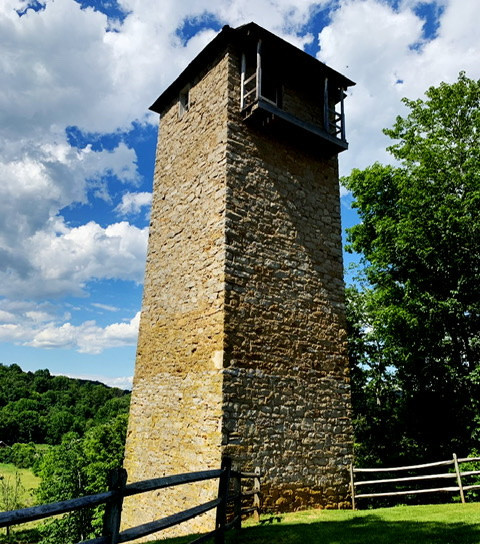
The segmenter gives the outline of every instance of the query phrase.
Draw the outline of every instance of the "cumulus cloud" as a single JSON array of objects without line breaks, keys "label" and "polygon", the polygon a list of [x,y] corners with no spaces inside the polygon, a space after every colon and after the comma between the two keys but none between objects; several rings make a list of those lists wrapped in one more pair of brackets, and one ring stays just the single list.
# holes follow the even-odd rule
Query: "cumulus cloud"
[{"label": "cumulus cloud", "polygon": [[139,214],[144,207],[149,207],[151,203],[152,199],[152,194],[147,192],[141,192],[133,193],[129,192],[122,196],[122,201],[116,206],[115,210],[118,214],[123,216],[134,215]]},{"label": "cumulus cloud", "polygon": [[51,220],[44,228],[21,240],[15,249],[16,261],[3,261],[0,267],[0,295],[7,297],[25,297],[37,299],[43,297],[57,297],[71,294],[81,296],[87,283],[95,279],[115,279],[128,280],[141,283],[143,276],[148,233],[146,228],[141,229],[126,222],[115,223],[104,228],[93,222],[73,228],[68,227],[60,218]]},{"label": "cumulus cloud", "polygon": [[[187,20],[201,26],[202,21],[211,21],[216,26],[228,23],[234,26],[254,19],[300,45],[310,38],[297,36],[313,8],[322,4],[303,0],[261,0],[254,5],[216,0],[208,3],[191,0],[183,2],[164,1],[160,11],[155,1],[120,0],[119,5],[126,15],[121,22],[112,23],[104,13],[71,0],[45,0],[41,10],[27,9],[29,3],[22,0],[5,0],[0,7],[1,56],[0,61],[0,215],[0,292],[5,296],[49,296],[81,293],[88,281],[97,278],[142,279],[146,233],[124,223],[103,227],[92,222],[72,229],[63,221],[62,210],[76,204],[88,204],[93,196],[109,201],[110,193],[105,178],[133,186],[139,185],[135,151],[121,142],[112,150],[94,150],[90,144],[82,148],[72,147],[66,138],[66,128],[73,126],[87,133],[113,133],[128,129],[132,123],[156,122],[156,117],[148,116],[146,108],[187,63],[214,37],[215,31],[207,25],[185,41],[180,31]],[[145,192],[126,192],[115,211],[121,216],[133,216],[149,204],[152,196]]]},{"label": "cumulus cloud", "polygon": [[400,102],[402,97],[420,98],[426,89],[443,81],[455,81],[460,70],[466,70],[468,77],[479,77],[479,66],[480,44],[474,22],[479,3],[475,0],[442,0],[428,3],[436,5],[439,26],[435,37],[426,40],[423,29],[425,22],[417,8],[426,2],[411,0],[401,2],[398,8],[381,0],[343,0],[331,14],[331,23],[319,33],[320,51],[318,57],[358,83],[350,92],[346,102],[347,114],[347,134],[350,144],[350,151],[341,155],[341,172],[346,175],[354,167],[362,168],[376,161],[387,162],[393,160],[384,149],[391,141],[381,133],[383,128],[392,126],[396,116],[404,112]]},{"label": "cumulus cloud", "polygon": [[178,32],[186,21],[195,21],[200,28],[203,21],[216,20],[215,26],[226,24],[236,26],[254,20],[300,45],[307,39],[298,36],[312,12],[327,4],[327,0],[316,2],[308,0],[259,0],[255,2],[212,0],[208,3],[196,0],[175,1],[165,0],[159,10],[157,0],[122,0],[118,3],[126,15],[122,23],[117,24],[114,33],[106,15],[91,8],[83,8],[73,0],[45,0],[45,8],[39,11],[29,10],[21,17],[17,13],[26,10],[22,0],[4,0],[0,9],[0,30],[4,53],[0,59],[0,68],[9,83],[0,92],[0,123],[9,134],[22,135],[36,128],[61,127],[73,125],[92,132],[112,132],[120,128],[126,129],[134,119],[148,121],[147,107],[188,62],[213,38],[215,31],[206,26],[185,42]]},{"label": "cumulus cloud", "polygon": [[71,229],[60,215],[63,208],[88,201],[88,192],[94,190],[101,195],[105,176],[114,177],[117,182],[124,184],[137,184],[136,153],[122,142],[112,150],[92,151],[91,146],[80,149],[69,147],[64,135],[49,139],[48,135],[40,141],[32,141],[27,137],[17,141],[4,139],[2,144],[2,132],[0,127],[0,236],[0,295],[11,297],[25,296],[34,297],[80,293],[88,280],[106,276],[101,267],[110,268],[109,278],[117,271],[119,278],[141,281],[146,244],[146,232],[125,223],[114,224],[104,229],[92,223]]},{"label": "cumulus cloud", "polygon": [[103,327],[98,325],[94,320],[86,321],[78,325],[74,325],[69,322],[62,323],[62,320],[50,313],[45,319],[37,320],[35,316],[18,313],[13,316],[9,316],[10,323],[0,323],[0,342],[10,342],[21,345],[48,349],[57,348],[72,349],[82,353],[97,354],[108,348],[135,345],[137,336],[140,314],[139,312],[131,319],[124,322],[113,323]]},{"label": "cumulus cloud", "polygon": [[115,312],[119,311],[119,308],[115,306],[105,304],[101,303],[92,303],[92,306],[101,310],[103,310],[111,312]]},{"label": "cumulus cloud", "polygon": [[5,145],[0,142],[0,148],[3,152],[0,159],[0,228],[3,243],[9,246],[16,246],[19,238],[31,235],[42,228],[65,207],[74,203],[86,203],[88,188],[97,186],[105,175],[113,175],[121,183],[136,183],[138,179],[136,168],[136,155],[134,150],[121,143],[111,151],[104,150],[94,153],[89,145],[84,149],[76,149],[69,146],[63,136],[63,141],[53,141],[32,141],[27,138],[17,142],[11,141]]},{"label": "cumulus cloud", "polygon": [[[105,384],[109,386],[127,390],[131,390],[133,382],[133,376],[127,376],[115,377],[93,374],[80,374],[64,373],[66,374],[61,374],[70,378],[88,380],[100,382]],[[59,374],[51,373],[54,375],[59,375]]]},{"label": "cumulus cloud", "polygon": [[[0,309],[0,339],[40,347],[66,347],[96,354],[107,346],[134,341],[135,320],[101,327],[91,320],[75,326],[67,315],[47,305],[24,300],[87,294],[90,281],[114,279],[142,282],[148,231],[126,221],[103,223],[96,218],[71,225],[64,219],[65,211],[78,205],[91,206],[100,198],[115,214],[132,222],[150,205],[151,194],[141,190],[136,153],[120,137],[133,126],[156,124],[157,118],[146,109],[187,64],[210,41],[222,24],[237,26],[253,20],[300,47],[317,38],[321,47],[318,58],[357,82],[346,102],[349,151],[341,155],[341,172],[347,175],[352,167],[364,167],[376,160],[389,161],[385,148],[388,142],[381,129],[392,125],[403,96],[418,98],[428,86],[455,79],[462,68],[471,77],[479,77],[478,0],[259,0],[255,2],[215,0],[162,0],[161,10],[157,0],[117,0],[124,17],[114,22],[103,13],[73,0],[43,0],[43,10],[28,9],[28,0],[1,0],[0,5],[0,259],[0,296],[5,297]],[[107,150],[93,145],[73,146],[67,136],[66,127],[76,127],[84,134],[116,134],[121,142]],[[427,4],[437,8],[438,26],[435,37],[426,39],[420,7]],[[308,32],[312,17],[325,8],[331,9],[329,24],[315,37]],[[121,202],[114,208],[113,189],[124,192]],[[108,306],[96,301],[97,308],[109,311]],[[192,35],[184,29],[199,29]]]},{"label": "cumulus cloud", "polygon": [[140,313],[139,311],[129,322],[123,323],[114,323],[104,327],[99,327],[95,321],[87,321],[77,327],[67,322],[59,326],[51,324],[36,331],[31,331],[31,338],[24,343],[34,347],[49,348],[66,348],[75,349],[81,353],[95,354],[100,353],[106,348],[126,346],[135,344],[138,332]]}]

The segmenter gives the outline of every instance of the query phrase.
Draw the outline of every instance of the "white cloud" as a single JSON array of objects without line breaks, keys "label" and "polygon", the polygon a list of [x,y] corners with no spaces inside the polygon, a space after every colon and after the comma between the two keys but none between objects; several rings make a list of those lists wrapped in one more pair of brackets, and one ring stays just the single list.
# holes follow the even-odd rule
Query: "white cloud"
[{"label": "white cloud", "polygon": [[2,322],[7,323],[12,321],[15,319],[15,315],[12,313],[4,310],[0,310],[0,322]]},{"label": "white cloud", "polygon": [[49,312],[36,310],[32,310],[25,313],[25,317],[35,323],[40,323],[48,321],[51,319],[51,315]]},{"label": "white cloud", "polygon": [[415,99],[422,96],[426,89],[443,81],[455,81],[460,70],[466,70],[468,77],[479,78],[480,43],[475,23],[478,6],[477,0],[442,0],[436,4],[445,8],[440,16],[437,36],[429,41],[425,40],[422,29],[424,21],[411,10],[423,2],[411,0],[405,2],[396,10],[387,3],[380,0],[344,0],[332,14],[331,24],[319,34],[321,49],[318,57],[358,83],[350,92],[346,101],[347,137],[350,143],[350,150],[342,154],[340,162],[342,174],[347,174],[353,166],[362,168],[376,161],[391,162],[392,158],[384,151],[390,140],[381,133],[382,129],[393,125],[396,115],[406,112],[399,100],[404,96]]},{"label": "white cloud", "polygon": [[[146,233],[124,223],[103,228],[93,222],[72,229],[62,221],[61,210],[79,203],[88,204],[91,194],[110,203],[110,191],[104,181],[107,174],[128,185],[138,185],[135,152],[122,142],[112,151],[94,151],[91,145],[79,150],[70,146],[64,133],[67,126],[76,126],[87,132],[117,132],[129,128],[132,122],[157,121],[156,116],[148,116],[146,108],[179,72],[216,34],[213,30],[204,27],[185,43],[177,32],[185,20],[210,14],[222,24],[239,25],[253,19],[300,45],[307,40],[295,34],[307,20],[310,11],[321,4],[303,0],[261,0],[252,6],[236,0],[232,2],[191,0],[183,2],[164,1],[160,10],[156,1],[121,0],[120,5],[128,15],[113,33],[106,15],[91,8],[82,9],[74,0],[45,0],[43,9],[36,11],[31,9],[18,16],[27,4],[21,0],[5,0],[0,10],[0,79],[0,282],[0,294],[7,296],[56,296],[81,293],[91,279],[112,278],[142,280]],[[145,192],[127,192],[115,211],[121,215],[135,215],[150,202],[151,196]]]},{"label": "white cloud", "polygon": [[111,312],[115,312],[119,311],[119,308],[114,306],[101,303],[92,303],[92,306],[99,309]]},{"label": "white cloud", "polygon": [[[97,325],[95,321],[86,321],[78,325],[73,325],[69,322],[63,323],[51,316],[49,320],[45,322],[42,320],[38,321],[35,316],[29,315],[17,316],[16,322],[0,324],[0,342],[11,342],[21,345],[50,349],[57,348],[72,349],[82,353],[97,354],[108,348],[135,345],[137,337],[140,313],[138,312],[133,318],[125,322],[113,323],[103,327]],[[10,316],[11,322],[16,319]]]},{"label": "white cloud", "polygon": [[[140,312],[130,319],[101,326],[92,319],[74,326],[70,321],[70,314],[61,311],[61,307],[55,306],[50,303],[19,302],[0,299],[0,342],[10,342],[20,345],[51,349],[58,348],[71,349],[82,353],[97,354],[108,348],[135,345],[138,331]],[[110,311],[119,311],[119,309],[100,303],[92,303],[93,306]]]},{"label": "white cloud", "polygon": [[24,297],[38,299],[42,297],[58,297],[73,294],[78,296],[84,294],[85,286],[93,279],[115,279],[128,280],[141,283],[143,278],[148,232],[147,228],[141,229],[126,222],[115,223],[104,228],[93,222],[71,229],[59,218],[52,218],[43,229],[26,238],[19,237],[17,247],[13,246],[11,252],[4,250],[6,257],[0,266],[0,295],[7,297]]},{"label": "white cloud", "polygon": [[0,63],[0,69],[8,78],[8,85],[0,94],[1,121],[3,128],[11,134],[24,134],[33,129],[72,125],[95,125],[101,128],[98,119],[106,119],[102,109],[111,92],[113,82],[110,66],[113,52],[105,44],[106,16],[92,9],[81,9],[79,4],[71,0],[47,0],[45,9],[39,11],[29,10],[20,18],[15,9],[21,9],[23,2],[8,0],[1,13],[0,26],[3,53]]},{"label": "white cloud", "polygon": [[[478,0],[427,0],[443,9],[436,38],[425,42],[422,28],[424,21],[412,11],[422,3],[418,0],[402,0],[396,10],[386,0],[259,0],[250,3],[243,0],[162,0],[160,9],[158,0],[119,0],[127,17],[111,31],[112,22],[102,13],[91,8],[83,9],[73,0],[45,0],[45,10],[29,10],[21,18],[16,11],[26,9],[24,0],[1,0],[0,5],[0,215],[0,296],[9,297],[0,307],[0,340],[53,348],[62,346],[94,354],[110,346],[135,342],[136,321],[100,327],[93,320],[72,326],[69,316],[46,304],[24,302],[28,298],[87,294],[90,280],[111,278],[142,282],[148,232],[124,221],[108,225],[93,221],[72,227],[62,218],[62,209],[80,204],[95,205],[92,195],[110,205],[112,186],[106,185],[106,175],[125,192],[115,212],[126,217],[141,213],[150,203],[151,194],[140,191],[136,152],[122,142],[111,151],[95,151],[91,145],[79,150],[69,144],[64,130],[74,125],[86,133],[118,133],[130,129],[132,122],[157,124],[156,116],[147,112],[147,108],[215,34],[208,24],[187,41],[178,33],[187,19],[200,25],[213,17],[220,24],[237,26],[253,20],[301,47],[312,38],[304,29],[311,15],[327,6],[334,7],[329,25],[319,34],[321,49],[319,58],[357,82],[346,102],[347,132],[351,150],[341,155],[341,172],[346,175],[353,166],[364,167],[376,160],[390,161],[384,149],[389,142],[380,129],[390,126],[401,109],[400,97],[419,97],[427,88],[444,80],[452,82],[463,68],[469,77],[479,77]],[[95,307],[109,311],[100,301]]]},{"label": "white cloud", "polygon": [[29,337],[29,331],[23,326],[19,324],[11,323],[0,324],[0,342],[7,342],[20,343],[27,340]]},{"label": "white cloud", "polygon": [[10,328],[14,330],[17,325],[23,325],[28,324],[25,330],[34,328],[48,322],[51,322],[56,319],[69,319],[71,315],[67,312],[62,312],[58,315],[58,309],[48,302],[38,302],[0,299],[0,321],[7,325],[3,333]]},{"label": "white cloud", "polygon": [[0,271],[0,294],[7,296],[13,294],[35,298],[71,294],[81,295],[87,282],[93,279],[113,279],[130,280],[141,284],[143,277],[148,233],[147,228],[140,229],[126,222],[116,223],[103,228],[96,223],[90,222],[79,227],[69,228],[61,220],[51,222],[50,228],[38,232],[23,242],[23,250],[29,257],[29,270],[24,273],[11,268],[5,271]]},{"label": "white cloud", "polygon": [[82,353],[97,354],[108,348],[135,345],[138,332],[140,313],[139,311],[129,322],[123,323],[114,323],[104,327],[99,327],[95,321],[87,321],[77,326],[67,323],[58,326],[54,324],[47,325],[39,330],[32,331],[32,338],[25,342],[25,344],[33,347],[48,348],[67,348],[74,349]]},{"label": "white cloud", "polygon": [[114,150],[91,151],[91,145],[77,152],[82,164],[82,175],[88,179],[100,179],[107,173],[116,177],[120,182],[125,183],[136,184],[140,181],[136,167],[136,156],[135,151],[121,142]]},{"label": "white cloud", "polygon": [[[133,382],[133,376],[129,376],[113,377],[101,375],[93,374],[78,374],[66,373],[64,374],[60,374],[71,378],[78,379],[95,381],[103,383],[111,387],[114,387],[122,389],[131,390]],[[60,375],[58,374],[52,373],[52,375]]]},{"label": "white cloud", "polygon": [[[44,282],[55,276],[54,270],[48,271],[48,267],[68,266],[62,259],[75,254],[75,266],[84,271],[91,268],[93,255],[87,256],[85,247],[82,252],[79,247],[82,243],[81,235],[93,231],[103,248],[99,232],[88,225],[78,229],[69,229],[59,214],[61,209],[79,203],[86,203],[89,189],[101,190],[103,175],[113,175],[122,183],[137,184],[136,153],[121,142],[113,151],[93,152],[90,147],[80,150],[71,148],[64,139],[36,142],[27,139],[16,142],[10,142],[2,148],[0,128],[0,150],[4,151],[0,156],[0,279],[4,280],[0,288],[0,293],[6,296],[15,292],[30,295],[52,292],[52,288]],[[111,270],[119,270],[118,260],[123,256],[127,258],[126,267],[122,277],[132,273],[132,266],[128,264],[132,253],[141,258],[144,250],[146,233],[138,236],[138,228],[124,224],[121,228],[114,225],[107,229],[104,236],[113,240],[114,231],[118,233],[115,239],[120,250],[125,249],[135,238],[140,247],[117,253],[107,252],[116,262]],[[66,287],[59,284],[55,290],[59,295],[75,281],[85,282],[90,278],[77,272]],[[135,279],[141,281],[142,271],[136,271]],[[82,257],[90,263],[89,267],[78,261]],[[122,233],[128,238],[123,242],[118,239]],[[81,286],[73,286],[73,291],[78,291]],[[40,262],[40,256],[50,260]],[[107,264],[103,255],[102,260],[103,265]]]},{"label": "white cloud", "polygon": [[130,193],[130,192],[123,195],[121,203],[118,204],[115,210],[118,214],[123,216],[139,214],[143,207],[149,207],[151,203],[152,199],[152,193],[147,192]]},{"label": "white cloud", "polygon": [[187,18],[199,18],[211,13],[221,24],[239,25],[253,20],[300,45],[307,39],[296,35],[308,20],[309,14],[329,1],[315,2],[308,0],[257,0],[254,4],[238,0],[182,1],[164,0],[160,10],[157,0],[122,0],[119,4],[128,15],[112,33],[106,15],[91,8],[83,9],[73,0],[45,0],[45,9],[39,11],[29,10],[20,18],[16,11],[25,6],[21,0],[6,0],[0,12],[0,34],[2,38],[2,55],[0,59],[0,71],[5,76],[0,95],[0,125],[11,135],[22,136],[36,129],[43,130],[71,125],[93,132],[111,132],[129,127],[132,120],[149,120],[147,108],[180,71],[214,36],[212,29],[204,28],[185,44],[176,32]]}]

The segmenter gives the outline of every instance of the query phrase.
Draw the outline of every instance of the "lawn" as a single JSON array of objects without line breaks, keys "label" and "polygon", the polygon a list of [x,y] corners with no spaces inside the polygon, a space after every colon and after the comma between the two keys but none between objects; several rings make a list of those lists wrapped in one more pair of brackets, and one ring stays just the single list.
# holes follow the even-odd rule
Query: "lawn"
[{"label": "lawn", "polygon": [[40,482],[40,478],[36,477],[30,469],[20,469],[11,464],[0,464],[0,476],[10,480],[13,484],[15,480],[15,473],[18,472],[20,476],[20,480],[24,490],[22,497],[22,502],[27,506],[33,505],[34,499],[33,491],[37,488]]},{"label": "lawn", "polygon": [[[11,464],[0,464],[0,477],[7,479],[13,484],[15,481],[15,473],[19,472],[21,484],[23,488],[21,499],[25,506],[29,506],[33,505],[35,500],[34,491],[38,486],[40,482],[40,478],[36,477],[30,469],[20,469]],[[20,528],[12,527],[11,536],[7,537],[5,533],[7,529],[0,529],[0,544],[30,544],[38,541],[39,535],[36,529],[40,522],[36,521],[31,523],[23,524]]]},{"label": "lawn", "polygon": [[[432,544],[480,544],[480,503],[412,506],[405,506],[352,512],[351,511],[315,510],[282,515],[280,522],[276,521],[269,523],[267,517],[263,524],[257,525],[246,523],[239,534],[228,532],[227,544],[273,544]],[[193,537],[160,540],[157,544],[187,544]]]}]

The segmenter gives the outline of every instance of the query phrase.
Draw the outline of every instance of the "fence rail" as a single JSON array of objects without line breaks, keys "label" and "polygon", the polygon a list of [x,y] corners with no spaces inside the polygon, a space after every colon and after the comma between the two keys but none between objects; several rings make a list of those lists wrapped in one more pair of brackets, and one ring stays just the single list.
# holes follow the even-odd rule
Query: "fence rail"
[{"label": "fence rail", "polygon": [[[258,520],[260,509],[260,471],[246,472],[232,470],[231,458],[224,458],[220,469],[187,473],[126,484],[127,476],[125,469],[116,469],[110,474],[109,491],[68,500],[0,513],[0,528],[34,521],[102,504],[106,505],[104,517],[103,536],[81,542],[77,544],[115,544],[131,541],[177,525],[216,508],[216,516],[215,529],[195,539],[191,544],[198,544],[214,537],[215,544],[225,544],[225,531],[234,528],[240,529],[242,516],[251,511]],[[158,520],[131,528],[120,532],[122,504],[125,497],[147,492],[212,479],[218,479],[218,497],[209,501]],[[242,499],[253,496],[253,507],[249,509],[242,508]],[[253,480],[253,490],[242,491],[243,480]],[[234,505],[232,513],[228,513],[228,504]],[[234,488],[231,492],[232,483]]]},{"label": "fence rail", "polygon": [[[480,470],[468,471],[461,472],[460,468],[460,464],[467,462],[480,462],[480,457],[476,458],[458,458],[456,454],[453,454],[453,458],[449,460],[414,465],[385,468],[357,468],[351,465],[350,470],[350,487],[352,499],[352,509],[356,509],[356,502],[358,499],[379,497],[412,495],[419,494],[445,492],[459,492],[462,503],[465,503],[464,490],[480,489],[480,485],[464,485],[462,478],[475,475],[480,475]],[[403,484],[409,482],[418,482],[430,480],[447,480],[449,479],[456,480],[456,486],[431,487],[420,489],[406,489],[389,491],[356,493],[357,488],[389,484]],[[411,471],[428,469],[444,466],[454,466],[454,472],[440,473],[435,472],[423,475],[388,478],[377,478],[357,481],[356,474],[377,474],[392,473],[402,471]]]}]

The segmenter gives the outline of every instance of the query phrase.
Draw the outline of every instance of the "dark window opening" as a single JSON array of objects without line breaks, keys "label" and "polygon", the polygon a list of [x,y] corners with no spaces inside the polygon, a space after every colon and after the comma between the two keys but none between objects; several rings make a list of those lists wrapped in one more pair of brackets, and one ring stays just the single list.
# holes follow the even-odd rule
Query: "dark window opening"
[{"label": "dark window opening", "polygon": [[181,91],[179,95],[179,118],[182,118],[185,113],[189,110],[190,106],[190,87],[187,87]]}]

